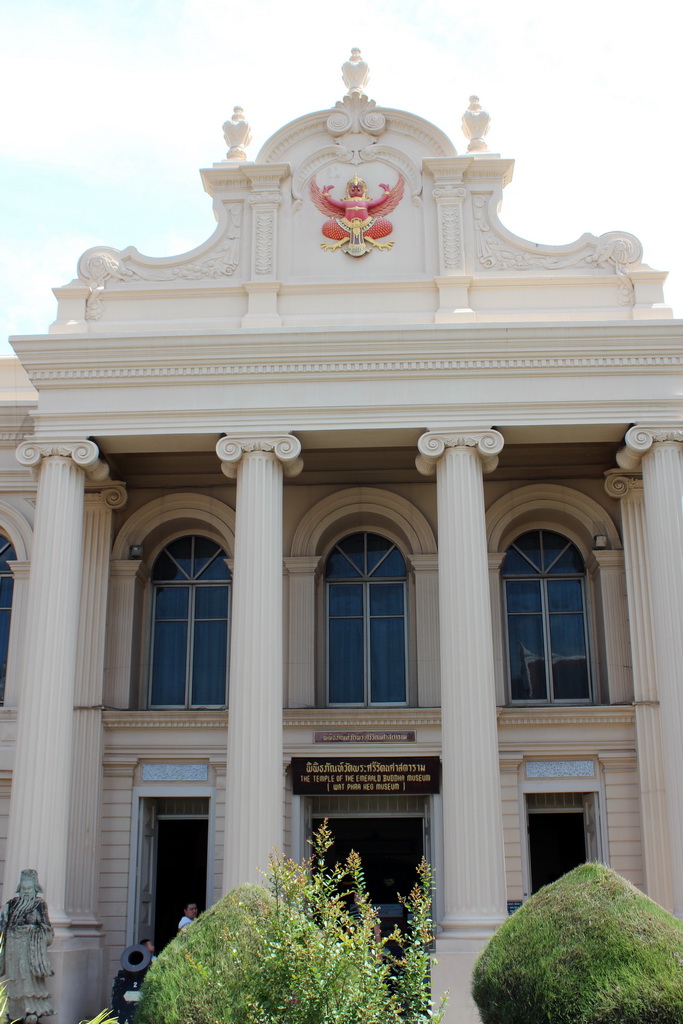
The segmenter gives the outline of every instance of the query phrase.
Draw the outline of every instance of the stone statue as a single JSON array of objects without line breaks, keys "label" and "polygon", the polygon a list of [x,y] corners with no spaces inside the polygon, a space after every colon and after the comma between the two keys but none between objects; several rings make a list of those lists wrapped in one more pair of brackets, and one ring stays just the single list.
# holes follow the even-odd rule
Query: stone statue
[{"label": "stone statue", "polygon": [[54,974],[46,951],[53,938],[53,930],[49,920],[47,908],[35,869],[26,869],[21,872],[17,895],[8,901],[2,914],[1,924],[3,945],[0,955],[0,974],[5,974],[8,1000],[7,1012],[9,1021],[34,1022],[55,1012],[50,1003],[46,979]]}]

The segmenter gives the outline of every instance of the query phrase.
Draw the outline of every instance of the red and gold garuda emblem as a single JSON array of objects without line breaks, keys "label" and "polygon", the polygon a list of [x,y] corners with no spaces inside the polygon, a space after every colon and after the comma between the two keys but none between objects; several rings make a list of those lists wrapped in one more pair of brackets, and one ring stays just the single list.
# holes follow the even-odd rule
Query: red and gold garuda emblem
[{"label": "red and gold garuda emblem", "polygon": [[393,211],[403,197],[405,179],[400,174],[393,188],[380,183],[383,193],[381,197],[373,200],[368,196],[366,183],[356,175],[347,183],[345,196],[339,201],[329,195],[334,185],[327,185],[321,191],[314,178],[311,182],[310,191],[312,200],[320,212],[331,217],[321,226],[324,236],[332,240],[332,244],[323,241],[320,246],[327,251],[339,249],[354,257],[361,257],[375,248],[382,250],[390,249],[395,244],[393,240],[384,242],[378,241],[392,233],[393,225],[384,215]]}]

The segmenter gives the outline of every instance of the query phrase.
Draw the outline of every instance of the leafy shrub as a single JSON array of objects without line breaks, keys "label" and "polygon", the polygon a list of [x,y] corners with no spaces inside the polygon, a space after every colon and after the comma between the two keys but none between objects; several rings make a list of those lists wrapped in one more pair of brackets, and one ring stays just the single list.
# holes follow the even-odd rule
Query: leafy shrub
[{"label": "leafy shrub", "polygon": [[502,925],[482,952],[474,968],[472,990],[483,1024],[681,1024],[683,1020],[683,924],[622,878],[600,864],[584,864],[534,895]]},{"label": "leafy shrub", "polygon": [[[135,1019],[136,1024],[376,1024],[438,1024],[443,1013],[432,1014],[428,983],[429,962],[431,879],[428,865],[421,865],[419,881],[406,903],[414,922],[406,936],[395,933],[390,940],[375,940],[376,914],[367,897],[359,857],[352,853],[344,865],[326,866],[325,856],[333,840],[325,825],[316,836],[314,860],[301,866],[285,858],[272,861],[266,888],[245,885],[228,894],[169,944],[147,973]],[[359,894],[352,913],[348,899],[352,892]]]}]

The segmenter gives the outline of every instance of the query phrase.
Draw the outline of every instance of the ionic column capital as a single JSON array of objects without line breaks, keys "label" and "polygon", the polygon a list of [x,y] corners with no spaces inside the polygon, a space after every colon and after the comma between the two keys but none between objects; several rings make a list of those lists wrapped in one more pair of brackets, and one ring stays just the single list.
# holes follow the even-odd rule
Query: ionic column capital
[{"label": "ionic column capital", "polygon": [[419,472],[429,476],[434,474],[437,463],[448,449],[471,449],[479,457],[484,473],[492,472],[498,464],[498,456],[504,445],[504,438],[497,430],[472,430],[440,432],[431,431],[424,434],[418,439],[418,450],[420,454],[416,458],[416,466]]},{"label": "ionic column capital", "polygon": [[16,450],[17,461],[22,465],[36,470],[43,460],[54,456],[70,459],[78,466],[84,470],[88,478],[95,481],[105,481],[109,475],[109,466],[100,457],[99,449],[95,443],[89,440],[66,441],[54,440],[39,441],[31,440],[20,443]]},{"label": "ionic column capital", "polygon": [[100,505],[113,511],[117,511],[124,508],[127,502],[127,491],[125,483],[117,481],[118,482],[107,482],[103,485],[98,485],[94,482],[86,484],[85,503],[86,507],[96,507]]},{"label": "ionic column capital", "polygon": [[288,477],[296,477],[303,469],[303,461],[300,457],[301,442],[291,434],[273,436],[225,437],[219,440],[216,446],[216,452],[221,462],[222,472],[230,479],[236,478],[238,466],[244,455],[257,452],[270,454],[282,464],[284,475]]},{"label": "ionic column capital", "polygon": [[637,425],[628,430],[625,436],[625,447],[618,452],[616,457],[618,465],[623,469],[630,470],[637,470],[644,455],[648,453],[655,444],[683,444],[683,426],[676,425],[672,426],[652,427]]},{"label": "ionic column capital", "polygon": [[605,475],[605,489],[607,494],[614,499],[622,499],[632,497],[642,496],[643,490],[643,485],[642,476],[638,474],[625,474],[617,469],[607,471]]}]

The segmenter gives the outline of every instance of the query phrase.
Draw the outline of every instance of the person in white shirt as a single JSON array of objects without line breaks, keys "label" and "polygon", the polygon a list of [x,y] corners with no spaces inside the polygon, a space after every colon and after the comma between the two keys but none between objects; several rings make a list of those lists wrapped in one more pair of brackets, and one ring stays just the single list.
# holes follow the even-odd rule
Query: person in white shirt
[{"label": "person in white shirt", "polygon": [[184,907],[183,914],[178,925],[178,932],[182,931],[182,930],[194,921],[198,914],[198,907],[196,903],[190,903]]}]

